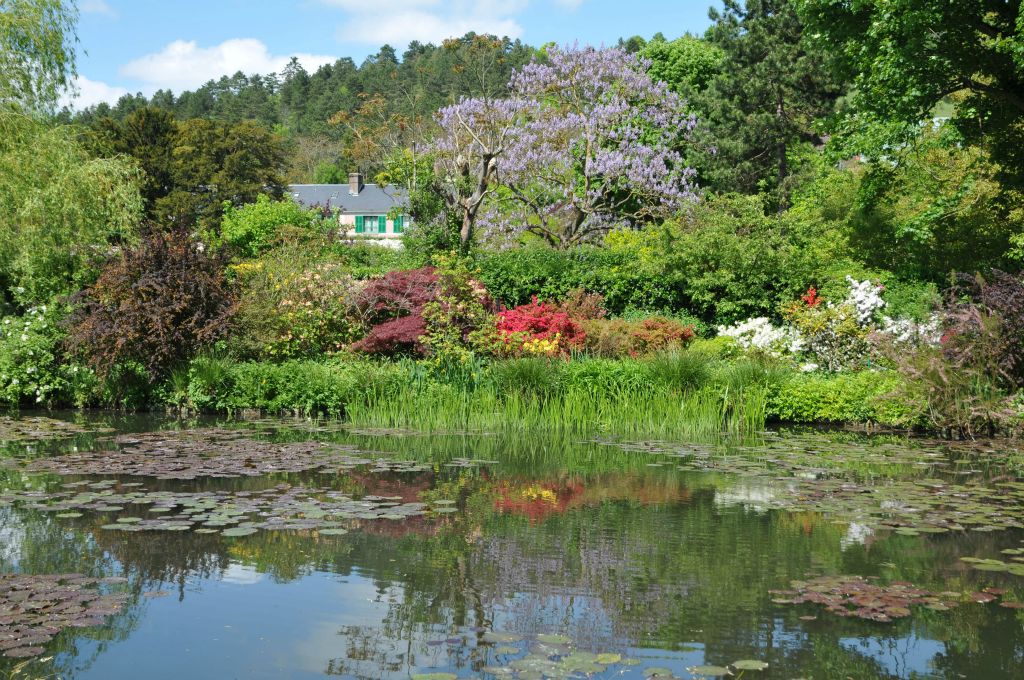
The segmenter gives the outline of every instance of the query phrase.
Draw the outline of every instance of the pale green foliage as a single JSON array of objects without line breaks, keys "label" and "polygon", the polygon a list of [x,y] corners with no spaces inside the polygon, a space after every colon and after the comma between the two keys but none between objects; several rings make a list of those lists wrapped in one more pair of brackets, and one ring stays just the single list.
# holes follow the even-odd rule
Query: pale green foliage
[{"label": "pale green foliage", "polygon": [[319,216],[315,210],[304,209],[294,201],[286,199],[276,201],[264,194],[259,194],[255,202],[238,207],[226,204],[221,227],[222,235],[225,241],[235,247],[245,256],[253,257],[268,249],[273,243],[280,227],[289,226],[312,231],[319,222]]},{"label": "pale green foliage", "polygon": [[79,143],[70,128],[46,126],[14,111],[4,110],[0,112],[0,286],[20,304],[49,299],[55,295],[72,292],[90,281],[99,262],[107,256],[115,245],[132,237],[143,209],[138,189],[139,172],[133,165],[122,159],[93,159]]},{"label": "pale green foliage", "polygon": [[684,93],[704,90],[718,71],[725,54],[720,48],[705,40],[691,35],[685,35],[677,39],[669,41],[655,37],[640,50],[640,55],[651,62],[648,72],[654,79],[668,84],[673,91]]},{"label": "pale green foliage", "polygon": [[75,73],[75,54],[77,10],[72,3],[59,0],[0,0],[0,102],[16,104],[27,109],[43,110],[52,108],[69,85]]}]

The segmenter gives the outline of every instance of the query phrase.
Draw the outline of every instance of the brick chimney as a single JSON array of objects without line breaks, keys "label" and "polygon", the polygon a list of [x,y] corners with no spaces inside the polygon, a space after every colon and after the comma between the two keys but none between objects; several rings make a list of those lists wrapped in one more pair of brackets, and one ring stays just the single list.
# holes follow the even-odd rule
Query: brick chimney
[{"label": "brick chimney", "polygon": [[350,172],[348,176],[349,192],[352,196],[358,195],[363,187],[363,178],[361,172]]}]

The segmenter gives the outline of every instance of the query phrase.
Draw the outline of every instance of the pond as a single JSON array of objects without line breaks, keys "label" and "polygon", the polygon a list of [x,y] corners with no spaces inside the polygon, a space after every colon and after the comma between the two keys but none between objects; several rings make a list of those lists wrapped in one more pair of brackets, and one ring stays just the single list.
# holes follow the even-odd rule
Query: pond
[{"label": "pond", "polygon": [[539,434],[351,430],[338,423],[267,419],[245,421],[50,413],[0,419],[0,676],[35,678],[416,678],[428,680],[463,678],[1021,678],[1024,670],[1024,456],[1009,442],[943,443],[899,435],[812,431],[770,431],[742,441],[631,441]]}]

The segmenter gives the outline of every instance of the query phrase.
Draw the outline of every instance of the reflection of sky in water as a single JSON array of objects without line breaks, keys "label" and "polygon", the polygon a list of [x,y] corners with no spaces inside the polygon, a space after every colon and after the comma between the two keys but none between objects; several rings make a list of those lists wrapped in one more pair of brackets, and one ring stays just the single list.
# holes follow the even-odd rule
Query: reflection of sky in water
[{"label": "reflection of sky in water", "polygon": [[0,563],[16,568],[18,564],[25,535],[25,527],[14,513],[8,508],[0,508]]},{"label": "reflection of sky in water", "polygon": [[924,678],[933,677],[933,660],[945,651],[945,645],[939,641],[921,638],[912,633],[903,638],[844,638],[839,641],[840,645],[859,654],[877,660],[888,673],[901,678]]}]

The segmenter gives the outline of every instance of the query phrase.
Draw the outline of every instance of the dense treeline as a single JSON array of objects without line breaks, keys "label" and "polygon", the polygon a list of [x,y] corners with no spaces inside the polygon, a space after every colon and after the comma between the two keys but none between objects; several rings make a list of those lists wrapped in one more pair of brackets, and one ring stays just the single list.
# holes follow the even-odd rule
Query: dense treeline
[{"label": "dense treeline", "polygon": [[288,178],[292,181],[340,181],[353,164],[372,172],[380,169],[384,155],[421,137],[435,110],[466,96],[495,95],[503,91],[513,71],[529,61],[537,51],[517,40],[470,33],[437,45],[412,42],[401,56],[388,44],[358,65],[350,58],[342,58],[309,74],[295,58],[280,74],[245,74],[240,72],[211,81],[193,91],[177,93],[161,89],[148,98],[141,94],[125,95],[114,104],[101,103],[77,112],[63,111],[62,118],[86,125],[121,123],[141,110],[160,109],[179,120],[204,119],[228,125],[252,120],[277,133],[289,144]]}]

